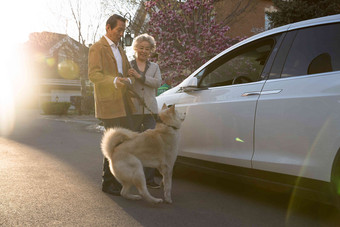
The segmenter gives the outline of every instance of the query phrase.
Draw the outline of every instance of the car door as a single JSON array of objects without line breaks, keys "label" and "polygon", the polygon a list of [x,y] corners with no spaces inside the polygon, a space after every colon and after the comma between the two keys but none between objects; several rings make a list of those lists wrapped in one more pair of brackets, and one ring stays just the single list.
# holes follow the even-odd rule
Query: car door
[{"label": "car door", "polygon": [[269,80],[264,85],[263,92],[277,90],[276,94],[264,94],[260,96],[257,107],[255,127],[255,150],[252,162],[254,168],[297,176],[307,177],[322,180],[329,180],[333,159],[339,147],[340,109],[339,101],[340,97],[340,24],[329,24],[289,32],[286,37],[274,62]]},{"label": "car door", "polygon": [[183,92],[178,101],[177,108],[181,111],[186,113],[186,118],[181,127],[181,139],[179,147],[180,155],[182,156],[215,162],[246,167],[251,167],[251,158],[253,154],[253,140],[254,118],[257,100],[262,89],[264,82],[261,76],[266,62],[276,43],[276,37],[269,37],[240,47],[212,62],[195,75],[198,82],[198,89],[192,90],[187,92]]}]

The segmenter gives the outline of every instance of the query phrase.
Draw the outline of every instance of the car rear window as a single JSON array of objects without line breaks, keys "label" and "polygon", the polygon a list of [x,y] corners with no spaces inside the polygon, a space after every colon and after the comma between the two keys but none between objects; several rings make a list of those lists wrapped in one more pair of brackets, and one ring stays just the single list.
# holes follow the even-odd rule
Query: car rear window
[{"label": "car rear window", "polygon": [[332,24],[303,29],[298,31],[285,62],[281,77],[287,77],[321,73],[336,71],[340,70],[340,23]]}]

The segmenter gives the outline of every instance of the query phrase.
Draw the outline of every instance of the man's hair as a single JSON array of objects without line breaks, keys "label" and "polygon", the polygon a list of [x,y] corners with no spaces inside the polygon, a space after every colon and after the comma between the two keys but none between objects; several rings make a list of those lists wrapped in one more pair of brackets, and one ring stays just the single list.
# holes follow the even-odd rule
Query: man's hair
[{"label": "man's hair", "polygon": [[119,20],[124,22],[125,24],[127,21],[127,19],[119,15],[115,14],[111,16],[110,16],[107,21],[106,23],[106,27],[108,25],[110,25],[111,30],[112,29],[116,27],[117,25],[117,21]]}]

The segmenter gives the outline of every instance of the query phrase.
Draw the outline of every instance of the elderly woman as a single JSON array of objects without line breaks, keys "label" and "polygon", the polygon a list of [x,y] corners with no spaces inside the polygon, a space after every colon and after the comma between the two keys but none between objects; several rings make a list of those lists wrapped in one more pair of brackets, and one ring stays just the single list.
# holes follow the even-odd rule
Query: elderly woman
[{"label": "elderly woman", "polygon": [[[135,99],[136,113],[132,116],[135,127],[135,130],[141,132],[147,129],[151,129],[155,128],[156,123],[154,114],[158,114],[158,110],[156,98],[156,92],[162,81],[161,76],[160,70],[158,64],[149,61],[150,54],[155,50],[156,45],[155,41],[153,37],[147,34],[143,34],[134,38],[132,46],[135,53],[134,55],[135,59],[130,62],[132,67],[129,71],[129,76],[132,76],[136,78],[136,81],[133,87],[134,92],[138,94],[142,101]],[[154,181],[155,169],[151,168],[146,168],[144,169],[146,177],[147,185],[152,188],[159,188],[160,186]],[[142,104],[145,103],[146,107]]]}]

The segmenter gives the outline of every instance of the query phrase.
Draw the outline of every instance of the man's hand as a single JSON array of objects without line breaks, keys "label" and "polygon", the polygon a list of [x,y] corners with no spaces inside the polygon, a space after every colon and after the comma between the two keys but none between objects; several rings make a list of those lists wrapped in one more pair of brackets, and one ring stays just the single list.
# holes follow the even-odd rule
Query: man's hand
[{"label": "man's hand", "polygon": [[126,84],[130,84],[130,81],[126,78],[118,77],[116,81],[116,84],[117,88],[122,88],[126,86]]}]

